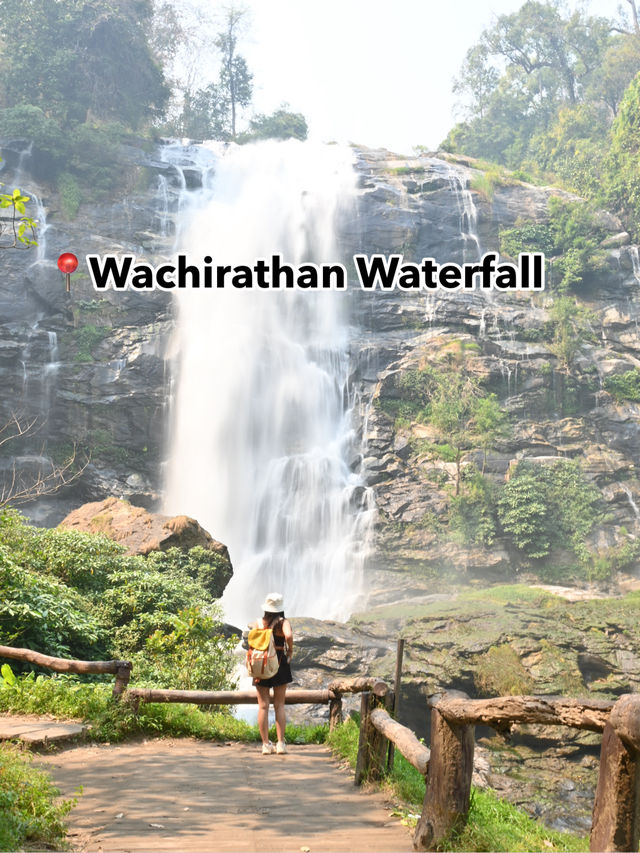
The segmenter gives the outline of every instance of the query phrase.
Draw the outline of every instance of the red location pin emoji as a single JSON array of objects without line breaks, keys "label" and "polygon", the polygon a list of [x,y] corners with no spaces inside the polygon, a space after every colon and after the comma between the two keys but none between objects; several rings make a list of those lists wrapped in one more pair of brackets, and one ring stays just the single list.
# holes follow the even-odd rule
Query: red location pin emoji
[{"label": "red location pin emoji", "polygon": [[65,276],[66,286],[66,292],[70,292],[70,275],[78,268],[78,258],[73,253],[65,252],[60,255],[57,262],[58,267]]}]

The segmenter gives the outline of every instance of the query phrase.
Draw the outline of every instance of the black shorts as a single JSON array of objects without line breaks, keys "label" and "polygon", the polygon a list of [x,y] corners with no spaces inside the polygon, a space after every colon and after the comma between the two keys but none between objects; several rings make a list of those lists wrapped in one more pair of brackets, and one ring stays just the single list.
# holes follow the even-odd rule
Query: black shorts
[{"label": "black shorts", "polygon": [[260,679],[254,678],[253,682],[254,686],[265,687],[272,687],[284,685],[292,682],[293,680],[290,665],[286,658],[283,658],[280,663],[277,673],[268,679]]}]

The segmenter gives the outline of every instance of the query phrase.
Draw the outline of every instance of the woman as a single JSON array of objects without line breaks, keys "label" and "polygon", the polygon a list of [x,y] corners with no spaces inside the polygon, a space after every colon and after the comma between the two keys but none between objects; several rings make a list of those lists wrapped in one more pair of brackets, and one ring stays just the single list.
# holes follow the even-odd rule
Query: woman
[{"label": "woman", "polygon": [[[278,658],[279,666],[277,673],[268,679],[255,678],[253,682],[256,687],[258,699],[258,725],[262,741],[262,754],[286,754],[285,735],[286,718],[285,709],[285,697],[287,686],[292,680],[290,665],[293,649],[293,637],[291,625],[284,615],[283,598],[280,593],[270,593],[263,603],[263,617],[249,627],[271,628]],[[268,716],[270,697],[270,688],[273,688],[274,696],[273,701],[276,721],[277,743],[275,747],[269,740],[268,729]]]}]

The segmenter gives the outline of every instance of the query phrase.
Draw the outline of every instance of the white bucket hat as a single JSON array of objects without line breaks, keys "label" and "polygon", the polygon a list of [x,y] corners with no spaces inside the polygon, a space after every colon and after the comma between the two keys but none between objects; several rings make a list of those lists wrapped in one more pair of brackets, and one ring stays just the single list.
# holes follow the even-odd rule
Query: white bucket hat
[{"label": "white bucket hat", "polygon": [[269,593],[266,597],[263,604],[263,612],[275,613],[282,612],[284,609],[283,595],[279,593]]}]

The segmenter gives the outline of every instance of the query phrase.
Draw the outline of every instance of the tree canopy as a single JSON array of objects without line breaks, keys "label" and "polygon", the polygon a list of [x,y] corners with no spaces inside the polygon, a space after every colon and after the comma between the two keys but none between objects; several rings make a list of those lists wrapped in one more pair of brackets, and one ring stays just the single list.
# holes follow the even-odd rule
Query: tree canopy
[{"label": "tree canopy", "polygon": [[145,121],[161,114],[170,94],[161,67],[154,57],[147,40],[146,30],[150,25],[153,13],[150,0],[115,0],[107,4],[97,0],[0,0],[0,39],[12,49],[3,51],[0,59],[2,102],[7,107],[30,104],[41,108],[46,116],[62,124],[85,121],[90,118],[121,121],[130,127],[137,127]]},{"label": "tree canopy", "polygon": [[634,149],[633,128],[640,115],[634,79],[640,67],[640,33],[635,2],[628,0],[632,18],[628,25],[621,25],[579,9],[570,13],[559,0],[529,0],[515,13],[499,16],[494,25],[483,32],[477,43],[470,48],[454,88],[462,100],[465,118],[452,129],[443,145],[445,149],[491,160],[548,180],[561,180],[567,187],[602,204],[608,204],[633,216],[636,229],[640,223],[640,210],[634,180],[637,173],[637,142]]}]

